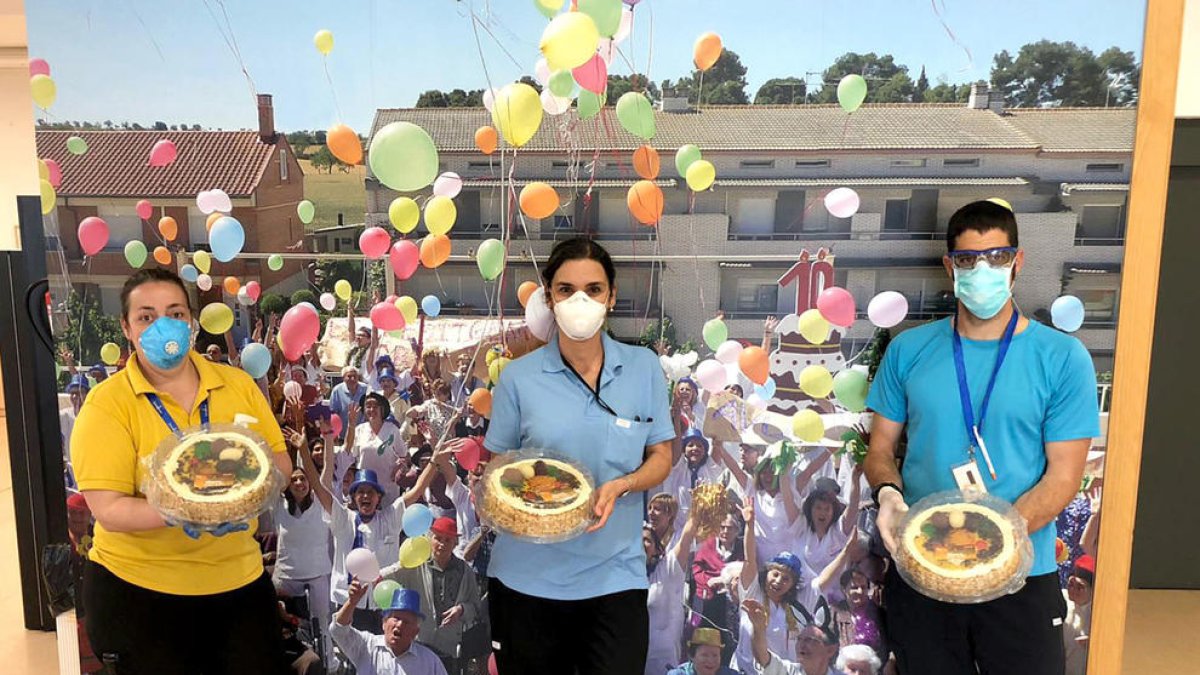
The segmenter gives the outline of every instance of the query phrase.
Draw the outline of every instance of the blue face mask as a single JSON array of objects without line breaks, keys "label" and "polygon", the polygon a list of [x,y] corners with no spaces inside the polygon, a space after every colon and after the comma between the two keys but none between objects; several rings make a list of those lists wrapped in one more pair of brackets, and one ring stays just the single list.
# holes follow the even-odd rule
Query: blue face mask
[{"label": "blue face mask", "polygon": [[998,314],[1011,297],[1011,280],[1012,266],[993,268],[984,261],[980,261],[971,269],[954,269],[954,294],[974,316],[984,320],[990,319]]},{"label": "blue face mask", "polygon": [[167,317],[159,317],[140,335],[139,342],[147,358],[153,366],[161,370],[170,370],[176,367],[185,359],[190,348],[192,331],[190,323]]}]

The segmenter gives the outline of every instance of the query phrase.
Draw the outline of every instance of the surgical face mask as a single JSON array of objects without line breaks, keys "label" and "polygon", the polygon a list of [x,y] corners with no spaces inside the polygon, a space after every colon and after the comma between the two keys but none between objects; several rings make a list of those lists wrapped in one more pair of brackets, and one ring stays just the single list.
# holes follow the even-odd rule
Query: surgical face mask
[{"label": "surgical face mask", "polygon": [[966,269],[954,268],[954,294],[974,316],[984,320],[990,319],[998,314],[1011,297],[1013,266],[993,267],[981,259],[974,268]]},{"label": "surgical face mask", "polygon": [[147,358],[153,366],[161,370],[171,370],[180,364],[187,356],[192,340],[192,329],[190,323],[167,317],[159,317],[142,332],[138,340]]},{"label": "surgical face mask", "polygon": [[577,341],[585,341],[593,337],[603,325],[608,308],[603,304],[589,298],[585,292],[578,291],[565,301],[555,303],[553,309],[557,324],[570,339]]}]

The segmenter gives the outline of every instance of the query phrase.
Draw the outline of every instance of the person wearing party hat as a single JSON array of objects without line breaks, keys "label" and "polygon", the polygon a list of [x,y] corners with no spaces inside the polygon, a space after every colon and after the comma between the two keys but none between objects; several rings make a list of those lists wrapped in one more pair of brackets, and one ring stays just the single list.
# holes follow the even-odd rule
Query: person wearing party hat
[{"label": "person wearing party hat", "polygon": [[720,664],[724,644],[721,632],[716,628],[702,627],[695,630],[688,642],[688,648],[689,660],[676,668],[668,671],[667,675],[737,675],[736,671]]},{"label": "person wearing party hat", "polygon": [[419,593],[402,587],[394,591],[390,602],[382,608],[381,634],[374,634],[351,626],[357,604],[368,594],[369,585],[355,578],[350,583],[347,600],[336,614],[330,626],[330,635],[358,673],[371,673],[375,675],[447,675],[447,671],[436,654],[417,640],[421,624],[426,617],[422,610]]}]

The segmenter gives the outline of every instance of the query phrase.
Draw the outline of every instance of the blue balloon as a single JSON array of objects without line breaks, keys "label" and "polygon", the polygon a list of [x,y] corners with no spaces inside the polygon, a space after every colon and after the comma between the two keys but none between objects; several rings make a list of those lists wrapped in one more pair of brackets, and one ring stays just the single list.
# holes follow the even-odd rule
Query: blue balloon
[{"label": "blue balloon", "polygon": [[224,216],[215,222],[209,234],[209,240],[213,257],[221,262],[230,262],[242,251],[245,241],[245,235],[244,230],[240,222],[230,216]]},{"label": "blue balloon", "polygon": [[771,400],[774,396],[776,392],[776,384],[773,378],[768,378],[764,384],[755,387],[755,393],[764,400]]},{"label": "blue balloon", "polygon": [[242,368],[256,380],[266,375],[271,365],[272,359],[270,350],[262,344],[258,343],[249,343],[240,353]]},{"label": "blue balloon", "polygon": [[428,295],[421,300],[421,306],[424,313],[431,318],[436,317],[440,314],[441,308],[441,302],[436,296]]},{"label": "blue balloon", "polygon": [[198,269],[194,266],[190,264],[185,264],[180,269],[180,277],[185,281],[189,283],[194,283],[197,281],[199,273]]},{"label": "blue balloon", "polygon": [[430,509],[425,504],[416,504],[405,509],[402,519],[402,524],[403,530],[408,537],[419,537],[429,532],[434,519],[434,517]]},{"label": "blue balloon", "polygon": [[1063,331],[1069,333],[1078,330],[1083,324],[1085,317],[1085,309],[1083,303],[1078,297],[1071,295],[1067,295],[1057,298],[1053,303],[1051,309],[1051,315],[1054,326]]}]

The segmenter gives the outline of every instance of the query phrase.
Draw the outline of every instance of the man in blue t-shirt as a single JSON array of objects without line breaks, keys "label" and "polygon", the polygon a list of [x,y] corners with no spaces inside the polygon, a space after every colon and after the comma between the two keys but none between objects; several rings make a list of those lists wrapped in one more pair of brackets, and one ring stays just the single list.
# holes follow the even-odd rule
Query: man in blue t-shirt
[{"label": "man in blue t-shirt", "polygon": [[[1033,566],[1021,591],[979,604],[953,604],[936,601],[916,592],[892,570],[885,584],[888,635],[901,672],[950,674],[984,672],[1060,675],[1063,671],[1062,622],[1066,611],[1055,571],[1055,519],[1078,492],[1091,439],[1099,434],[1095,373],[1089,353],[1079,340],[1021,316],[1010,295],[1023,264],[1015,218],[1009,209],[987,200],[964,205],[949,221],[944,266],[953,279],[958,304],[956,317],[909,329],[892,341],[872,385],[867,404],[875,413],[865,470],[879,508],[877,523],[887,549],[896,551],[896,526],[910,506],[927,495],[981,483],[990,494],[1013,504],[1027,523],[1034,549]],[[897,467],[896,447],[907,427],[907,448],[901,472]]]}]

